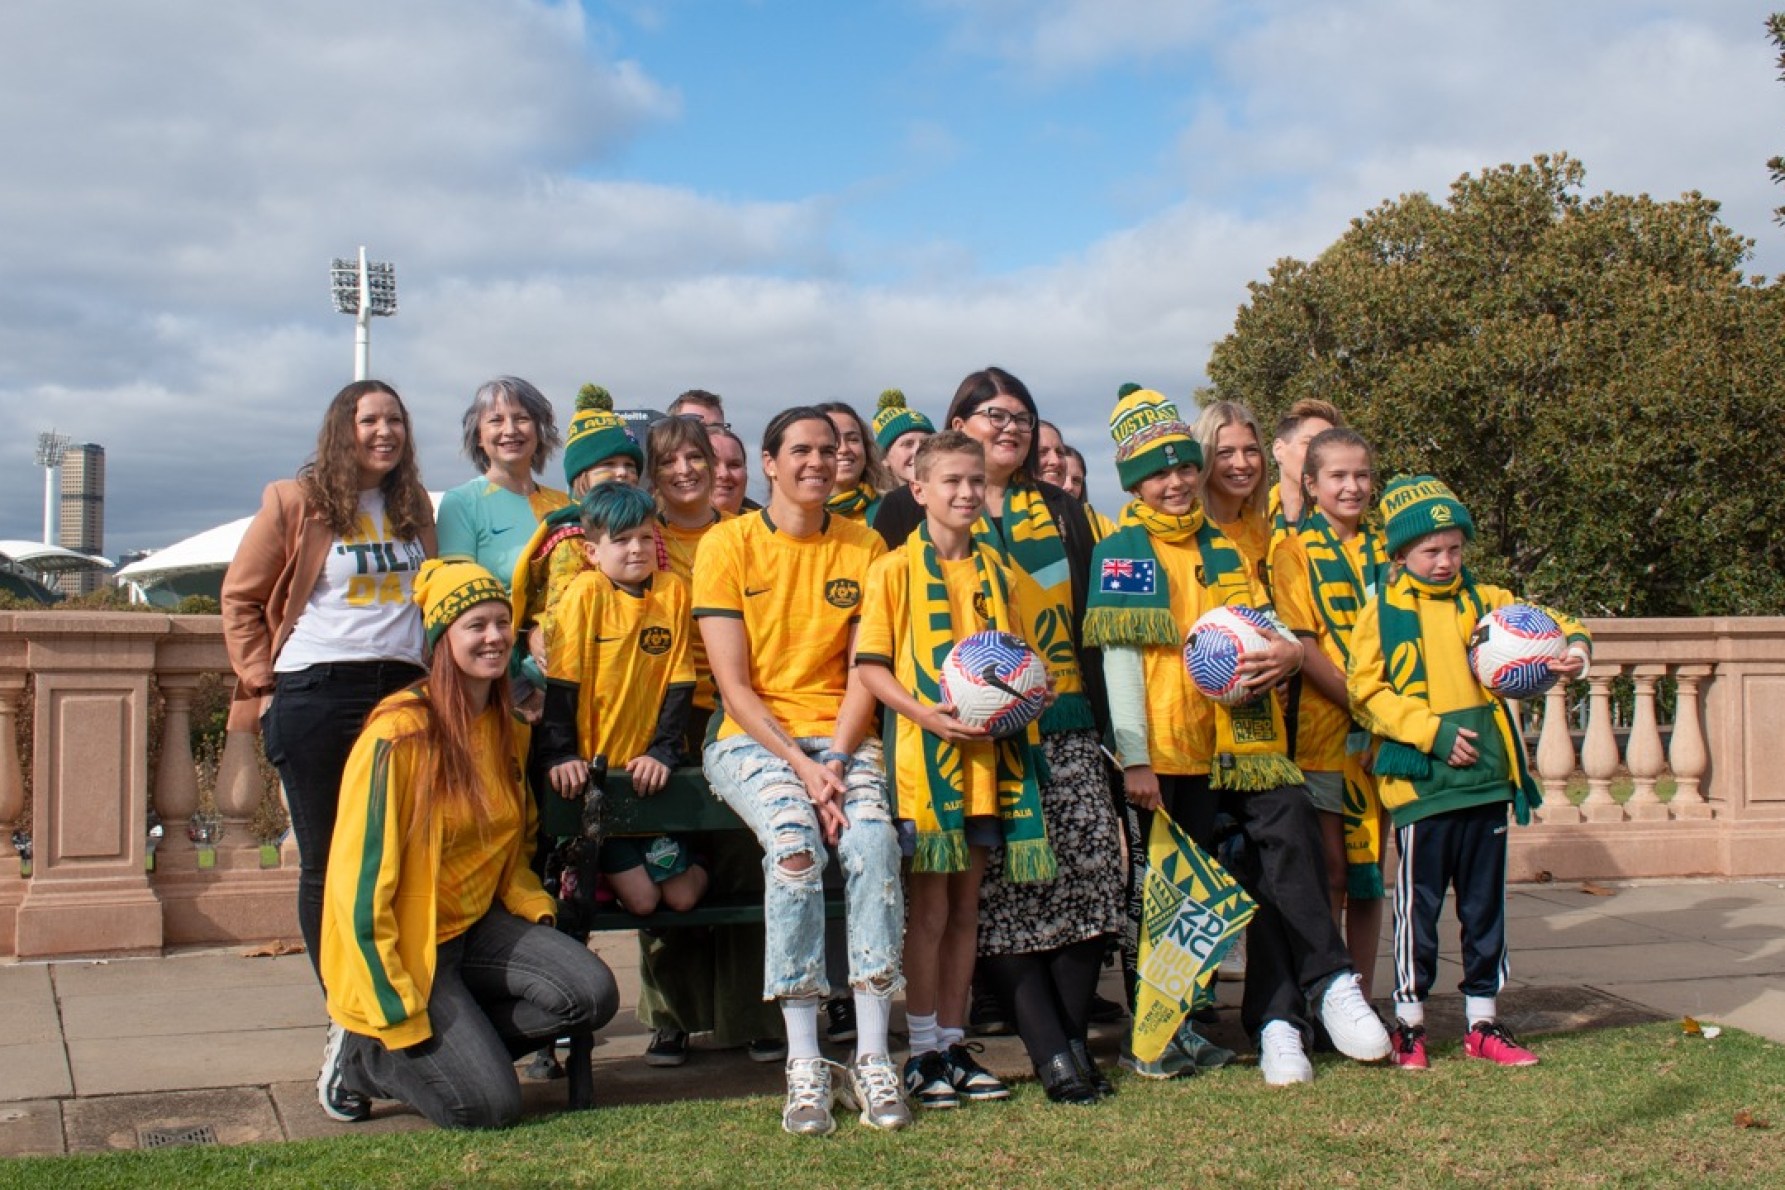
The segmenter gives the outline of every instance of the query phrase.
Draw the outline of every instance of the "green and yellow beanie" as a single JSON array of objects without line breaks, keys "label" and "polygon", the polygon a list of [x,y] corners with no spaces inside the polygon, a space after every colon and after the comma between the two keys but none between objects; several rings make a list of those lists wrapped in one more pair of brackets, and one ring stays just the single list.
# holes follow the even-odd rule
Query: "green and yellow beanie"
[{"label": "green and yellow beanie", "polygon": [[881,392],[872,425],[876,440],[883,453],[902,435],[915,430],[930,434],[936,433],[935,427],[928,417],[919,411],[908,408],[904,394],[898,389],[889,389]]},{"label": "green and yellow beanie", "polygon": [[1182,419],[1175,404],[1161,393],[1132,384],[1124,384],[1119,391],[1117,403],[1110,416],[1110,433],[1115,442],[1118,477],[1123,489],[1131,492],[1144,479],[1161,471],[1187,464],[1203,465],[1202,452],[1191,426]]},{"label": "green and yellow beanie", "polygon": [[585,385],[576,398],[576,411],[570,423],[564,451],[564,462],[567,487],[573,485],[577,476],[607,459],[622,455],[631,457],[642,473],[644,465],[643,451],[629,432],[624,421],[613,413],[613,398],[606,389],[594,385]]},{"label": "green and yellow beanie", "polygon": [[426,560],[413,581],[413,599],[422,609],[427,645],[430,652],[447,629],[458,617],[477,604],[494,601],[506,605],[511,601],[507,588],[487,570],[471,561]]},{"label": "green and yellow beanie", "polygon": [[1448,486],[1431,475],[1401,476],[1389,480],[1379,507],[1384,523],[1387,553],[1393,557],[1422,537],[1447,529],[1461,529],[1466,540],[1474,540],[1475,528],[1470,514]]}]

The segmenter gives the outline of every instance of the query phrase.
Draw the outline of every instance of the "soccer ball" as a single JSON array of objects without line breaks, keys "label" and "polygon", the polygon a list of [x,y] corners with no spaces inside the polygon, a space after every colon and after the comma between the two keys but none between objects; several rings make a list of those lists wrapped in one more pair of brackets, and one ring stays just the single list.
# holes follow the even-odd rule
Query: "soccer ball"
[{"label": "soccer ball", "polygon": [[1046,667],[1039,656],[1018,636],[991,629],[973,634],[957,642],[944,660],[939,674],[942,697],[955,708],[958,721],[969,727],[986,727],[994,737],[1005,737],[1019,733],[1041,714],[1045,703],[1048,683]]},{"label": "soccer ball", "polygon": [[1262,692],[1243,684],[1238,664],[1248,656],[1268,649],[1276,633],[1271,618],[1264,612],[1246,606],[1222,606],[1206,612],[1193,625],[1184,645],[1184,660],[1192,680],[1200,691],[1212,700],[1223,705],[1236,706],[1250,701]]},{"label": "soccer ball", "polygon": [[1482,616],[1470,638],[1468,649],[1471,669],[1482,685],[1501,698],[1520,700],[1543,695],[1558,680],[1546,662],[1564,657],[1567,645],[1565,635],[1553,618],[1542,609],[1529,604],[1513,603]]}]

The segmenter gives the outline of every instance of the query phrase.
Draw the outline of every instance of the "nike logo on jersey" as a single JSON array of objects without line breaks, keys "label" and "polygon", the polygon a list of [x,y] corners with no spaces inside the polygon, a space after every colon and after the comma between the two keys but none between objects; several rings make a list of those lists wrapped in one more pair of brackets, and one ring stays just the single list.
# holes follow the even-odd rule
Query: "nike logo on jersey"
[{"label": "nike logo on jersey", "polygon": [[490,531],[492,536],[499,535],[508,531],[514,526],[502,526],[500,527],[492,527]]},{"label": "nike logo on jersey", "polygon": [[767,587],[752,589],[746,586],[743,593],[747,597],[753,597],[767,592],[773,588]]}]

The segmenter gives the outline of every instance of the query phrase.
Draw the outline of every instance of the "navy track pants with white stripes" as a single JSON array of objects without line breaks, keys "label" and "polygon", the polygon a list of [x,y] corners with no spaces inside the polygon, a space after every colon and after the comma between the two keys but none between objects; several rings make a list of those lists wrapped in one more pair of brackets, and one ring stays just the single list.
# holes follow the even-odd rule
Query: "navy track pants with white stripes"
[{"label": "navy track pants with white stripes", "polygon": [[1508,977],[1505,925],[1505,884],[1508,820],[1505,801],[1435,815],[1395,829],[1398,856],[1394,908],[1395,1002],[1404,1003],[1424,1002],[1436,980],[1439,955],[1438,923],[1448,889],[1455,888],[1464,977],[1458,987],[1466,996],[1495,997]]}]

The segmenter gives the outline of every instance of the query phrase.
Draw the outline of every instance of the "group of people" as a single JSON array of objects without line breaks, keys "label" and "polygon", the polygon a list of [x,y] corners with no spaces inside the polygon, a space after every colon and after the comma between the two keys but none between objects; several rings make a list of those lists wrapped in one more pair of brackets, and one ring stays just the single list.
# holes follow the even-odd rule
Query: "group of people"
[{"label": "group of people", "polygon": [[[403,1100],[443,1127],[501,1127],[519,1114],[518,1059],[554,1073],[553,1041],[588,1036],[618,1011],[613,976],[582,940],[588,904],[602,899],[639,915],[692,908],[710,888],[762,895],[762,925],[641,932],[641,1018],[655,1030],[647,1061],[679,1065],[699,1031],[786,1067],[785,1130],[829,1134],[840,1101],[874,1129],[906,1128],[914,1112],[1009,1096],[966,1038],[974,991],[996,998],[1051,1101],[1089,1105],[1117,1091],[1087,1046],[1097,982],[1142,908],[1132,894],[1154,814],[1224,861],[1254,900],[1241,1013],[1269,1084],[1310,1081],[1316,1043],[1360,1061],[1426,1065],[1423,1005],[1436,979],[1437,918],[1452,887],[1463,931],[1468,1055],[1514,1066],[1537,1060],[1496,1019],[1504,973],[1505,822],[1537,801],[1512,716],[1470,673],[1465,644],[1481,615],[1513,599],[1460,565],[1473,522],[1451,490],[1430,475],[1378,483],[1371,449],[1326,402],[1299,401],[1268,438],[1244,406],[1217,401],[1189,423],[1162,393],[1128,384],[1116,396],[1109,425],[1127,505],[1111,520],[1086,501],[1083,464],[1014,374],[992,367],[968,374],[936,423],[889,389],[869,419],[841,401],[781,410],[762,431],[763,505],[747,501],[746,450],[715,394],[691,389],[639,432],[589,387],[562,436],[550,402],[525,380],[502,376],[479,389],[464,417],[464,450],[479,475],[446,493],[435,525],[401,398],[373,380],[342,389],[298,478],[269,486],[222,591],[226,634],[238,679],[232,727],[259,726],[284,785],[300,856],[299,921],[333,1020],[317,1089],[332,1118],[365,1119],[375,1098]],[[648,797],[691,762],[755,838],[612,838],[579,854],[586,791],[620,770]],[[1020,637],[1046,666],[1047,705],[1027,731],[999,739],[962,721],[942,695],[940,669],[958,640],[989,629]],[[1232,707],[1201,694],[1182,660],[1186,632],[1205,610],[1254,607],[1275,626],[1270,646],[1240,663],[1251,700]],[[1370,1007],[1388,828],[1397,840],[1393,1027]],[[1122,1057],[1140,1078],[1177,1079],[1233,1060],[1187,1016],[1159,1058]],[[1578,677],[1590,658],[1586,632],[1563,616],[1572,645],[1557,674]],[[909,1043],[901,1064],[889,1038],[894,996],[903,990]],[[820,1033],[854,1042],[848,1063],[825,1058]],[[826,889],[841,882],[842,926],[827,924]],[[565,491],[540,482],[561,444]]]}]

